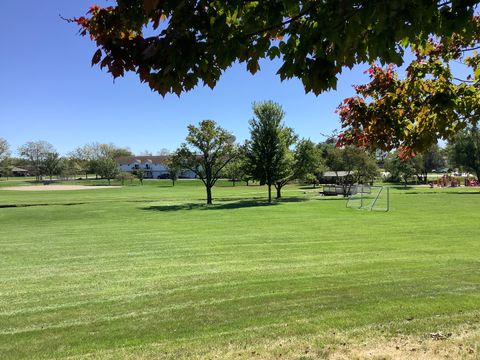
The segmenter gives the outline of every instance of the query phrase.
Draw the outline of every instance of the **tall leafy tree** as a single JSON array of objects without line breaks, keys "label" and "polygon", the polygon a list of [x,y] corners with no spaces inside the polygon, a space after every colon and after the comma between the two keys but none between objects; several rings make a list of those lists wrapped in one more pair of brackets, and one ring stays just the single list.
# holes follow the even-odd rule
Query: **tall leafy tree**
[{"label": "tall leafy tree", "polygon": [[52,145],[45,141],[29,141],[18,149],[18,151],[22,157],[26,159],[32,167],[34,173],[36,177],[37,181],[41,179],[42,173],[42,165],[49,153],[54,153],[55,151]]},{"label": "tall leafy tree", "polygon": [[471,19],[478,1],[407,0],[401,1],[338,0],[217,1],[213,0],[161,1],[157,0],[117,0],[116,5],[103,8],[92,6],[87,15],[74,19],[79,26],[82,35],[89,35],[98,47],[91,62],[107,69],[116,78],[128,71],[135,72],[143,82],[162,95],[190,90],[200,82],[213,88],[225,70],[236,62],[244,63],[252,75],[260,69],[259,60],[264,58],[279,59],[281,63],[278,73],[281,80],[296,77],[301,80],[307,92],[312,91],[317,94],[326,89],[335,88],[338,74],[346,67],[350,68],[357,64],[379,60],[384,63],[401,64],[405,46],[424,43],[430,34],[442,37],[457,33],[471,34]]},{"label": "tall leafy tree", "polygon": [[475,126],[471,126],[456,135],[450,142],[448,146],[448,151],[450,160],[453,165],[466,171],[474,173],[479,181],[480,179],[480,130]]},{"label": "tall leafy tree", "polygon": [[201,180],[205,186],[207,195],[207,204],[212,204],[212,188],[218,180],[222,170],[235,156],[235,137],[230,133],[216,124],[213,120],[202,120],[198,127],[191,125],[188,126],[188,133],[186,140],[176,152],[173,158],[184,169],[188,169],[194,172]]},{"label": "tall leafy tree", "polygon": [[295,142],[297,138],[292,129],[285,126],[283,122],[285,114],[281,106],[274,102],[268,101],[253,104],[254,117],[250,122],[250,139],[246,145],[246,151],[252,177],[260,182],[261,185],[267,185],[268,189],[268,200],[270,203],[272,199],[271,190],[273,185],[277,191],[277,198],[281,198],[281,189],[293,175],[293,155],[290,148]]}]

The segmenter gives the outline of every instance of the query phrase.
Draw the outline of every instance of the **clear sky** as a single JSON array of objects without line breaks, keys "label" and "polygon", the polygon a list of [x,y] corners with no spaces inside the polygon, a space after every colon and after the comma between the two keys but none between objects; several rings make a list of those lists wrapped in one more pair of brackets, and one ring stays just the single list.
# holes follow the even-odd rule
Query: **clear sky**
[{"label": "clear sky", "polygon": [[[137,154],[145,150],[156,152],[163,148],[174,150],[185,138],[187,125],[205,119],[212,119],[231,132],[241,141],[249,136],[248,121],[252,116],[251,105],[253,101],[274,100],[282,105],[286,113],[285,124],[294,128],[299,135],[317,141],[323,140],[322,133],[327,134],[339,127],[338,117],[334,111],[343,98],[354,95],[351,85],[367,82],[367,76],[363,74],[368,65],[359,66],[352,71],[345,70],[340,78],[338,89],[318,96],[306,94],[298,79],[283,82],[275,75],[280,63],[262,62],[262,70],[253,77],[247,72],[244,65],[237,64],[226,72],[214,90],[202,86],[180,96],[170,95],[163,98],[143,84],[132,74],[114,82],[109,74],[89,65],[96,46],[88,38],[79,36],[77,27],[60,19],[59,14],[67,18],[84,15],[94,0],[50,0],[46,1],[27,0],[23,1],[0,1],[0,30],[2,41],[2,50],[0,58],[0,137],[6,138],[14,151],[28,140],[47,140],[63,155],[76,147],[91,142],[110,142],[127,147]],[[99,0],[98,5],[112,4],[112,1]]]}]

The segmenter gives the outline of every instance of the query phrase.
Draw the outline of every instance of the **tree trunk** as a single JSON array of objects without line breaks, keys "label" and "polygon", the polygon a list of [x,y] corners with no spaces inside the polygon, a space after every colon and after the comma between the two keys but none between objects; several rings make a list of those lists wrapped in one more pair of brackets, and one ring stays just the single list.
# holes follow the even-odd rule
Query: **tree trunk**
[{"label": "tree trunk", "polygon": [[207,185],[206,187],[207,197],[207,205],[211,205],[212,203],[212,198],[211,185]]},{"label": "tree trunk", "polygon": [[106,179],[108,180],[108,185],[110,185],[110,178]]},{"label": "tree trunk", "polygon": [[235,179],[233,179],[232,182],[233,183],[233,187],[235,187],[236,183]]},{"label": "tree trunk", "polygon": [[176,180],[172,179],[172,187],[176,186],[175,185],[175,181]]},{"label": "tree trunk", "polygon": [[279,185],[276,186],[276,191],[277,193],[276,198],[279,199],[281,198],[281,186]]},{"label": "tree trunk", "polygon": [[270,204],[272,200],[271,189],[271,184],[268,184],[268,201]]}]

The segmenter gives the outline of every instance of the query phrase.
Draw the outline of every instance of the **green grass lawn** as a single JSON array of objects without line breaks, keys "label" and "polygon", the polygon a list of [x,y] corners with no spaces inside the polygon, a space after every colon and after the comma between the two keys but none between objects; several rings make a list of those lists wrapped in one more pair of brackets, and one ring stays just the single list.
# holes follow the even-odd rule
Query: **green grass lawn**
[{"label": "green grass lawn", "polygon": [[[204,207],[205,192],[198,181],[180,181],[173,189],[168,181],[147,181],[145,186],[73,191],[39,192],[0,191],[0,206],[19,206],[0,208],[0,359],[93,358],[154,359],[158,358],[313,359],[344,355],[348,357],[363,346],[406,354],[413,345],[389,346],[391,341],[410,339],[418,351],[423,347],[451,344],[459,357],[472,358],[479,356],[480,324],[480,193],[477,189],[391,189],[391,211],[387,213],[346,209],[344,199],[314,196],[318,192],[291,186],[285,189],[283,201],[268,206],[265,202],[266,189],[258,186],[230,186],[225,182],[214,189],[215,206]],[[428,334],[433,332],[452,333],[450,338],[432,343]]]}]

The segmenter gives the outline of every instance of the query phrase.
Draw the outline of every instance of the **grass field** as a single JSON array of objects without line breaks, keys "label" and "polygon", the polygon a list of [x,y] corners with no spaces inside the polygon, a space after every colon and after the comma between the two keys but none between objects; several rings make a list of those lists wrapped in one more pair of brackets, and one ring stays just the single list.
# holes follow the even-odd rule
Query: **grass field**
[{"label": "grass field", "polygon": [[230,358],[234,359],[413,358],[480,358],[480,194],[479,190],[410,188],[391,190],[391,212],[385,213],[346,209],[344,199],[315,197],[315,193],[292,185],[286,189],[284,200],[271,206],[264,203],[265,189],[258,186],[230,186],[224,182],[214,189],[215,206],[204,207],[204,190],[197,181],[181,181],[173,189],[168,181],[154,181],[142,186],[127,186],[119,189],[45,192],[0,191],[0,359],[90,358],[95,359],[181,359]]}]

